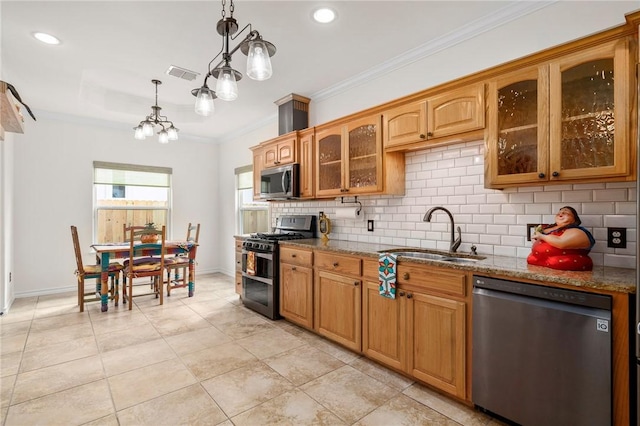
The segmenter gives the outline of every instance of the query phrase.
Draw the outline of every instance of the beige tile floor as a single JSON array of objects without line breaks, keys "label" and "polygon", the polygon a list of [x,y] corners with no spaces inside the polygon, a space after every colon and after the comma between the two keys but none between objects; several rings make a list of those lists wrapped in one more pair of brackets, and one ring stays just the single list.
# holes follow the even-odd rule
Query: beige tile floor
[{"label": "beige tile floor", "polygon": [[494,425],[499,423],[486,416],[286,321],[271,321],[243,307],[234,291],[233,278],[221,274],[199,275],[195,298],[187,298],[185,288],[174,291],[161,307],[153,296],[136,298],[132,312],[125,305],[115,306],[111,302],[107,313],[101,313],[98,301],[88,304],[84,313],[78,312],[75,292],[45,296],[17,299],[8,313],[0,317],[1,424],[6,426],[21,425],[384,425]]}]

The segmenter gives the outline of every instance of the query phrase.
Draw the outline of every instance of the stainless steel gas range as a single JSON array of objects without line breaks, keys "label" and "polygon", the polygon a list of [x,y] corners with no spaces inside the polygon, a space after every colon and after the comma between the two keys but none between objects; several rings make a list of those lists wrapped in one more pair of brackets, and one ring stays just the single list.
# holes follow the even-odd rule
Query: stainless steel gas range
[{"label": "stainless steel gas range", "polygon": [[279,319],[279,242],[287,240],[315,238],[317,234],[317,218],[313,215],[280,216],[276,222],[276,226],[273,233],[267,234],[263,233],[253,234],[242,243],[242,301],[245,306],[271,319]]}]

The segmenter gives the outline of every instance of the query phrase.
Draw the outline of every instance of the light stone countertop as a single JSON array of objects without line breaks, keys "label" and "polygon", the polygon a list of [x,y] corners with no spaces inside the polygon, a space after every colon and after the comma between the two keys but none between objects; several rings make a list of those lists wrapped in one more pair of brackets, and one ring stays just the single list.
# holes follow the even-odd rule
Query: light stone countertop
[{"label": "light stone countertop", "polygon": [[[593,271],[561,271],[539,266],[528,265],[525,258],[520,258],[486,255],[478,252],[478,256],[486,256],[486,259],[464,264],[399,256],[398,262],[411,262],[468,271],[479,274],[496,274],[508,279],[526,279],[538,281],[547,285],[558,284],[582,288],[586,291],[590,289],[605,290],[623,293],[636,293],[636,270],[632,269],[595,266]],[[323,250],[365,257],[377,257],[381,251],[403,248],[412,249],[417,248],[391,245],[338,240],[305,239],[297,240],[280,241],[279,245],[294,246],[316,250]]]}]

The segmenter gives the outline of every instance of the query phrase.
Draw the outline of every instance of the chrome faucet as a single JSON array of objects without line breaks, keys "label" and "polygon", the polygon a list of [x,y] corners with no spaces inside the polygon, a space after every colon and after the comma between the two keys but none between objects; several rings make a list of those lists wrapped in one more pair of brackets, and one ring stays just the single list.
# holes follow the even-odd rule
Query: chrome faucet
[{"label": "chrome faucet", "polygon": [[436,206],[428,210],[423,219],[426,223],[431,221],[432,214],[437,210],[441,210],[445,212],[449,216],[451,223],[451,236],[450,247],[449,251],[453,253],[457,250],[461,243],[461,228],[457,227],[458,236],[456,240],[455,235],[455,231],[454,233],[455,226],[453,217],[450,211],[445,208],[440,206]]}]

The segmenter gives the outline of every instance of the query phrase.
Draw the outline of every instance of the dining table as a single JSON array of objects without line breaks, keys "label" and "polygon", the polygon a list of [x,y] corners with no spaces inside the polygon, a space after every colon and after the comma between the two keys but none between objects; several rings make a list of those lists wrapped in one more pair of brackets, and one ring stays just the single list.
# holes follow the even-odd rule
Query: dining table
[{"label": "dining table", "polygon": [[[101,311],[104,312],[108,311],[108,271],[110,262],[115,259],[130,258],[130,242],[116,242],[114,243],[104,243],[90,245],[96,254],[97,261],[101,266]],[[165,255],[185,255],[189,257],[188,268],[188,296],[193,297],[195,290],[195,260],[198,244],[193,241],[183,241],[179,240],[171,241],[167,240],[165,243]],[[134,246],[141,246],[135,249],[135,256],[159,256],[161,253],[161,244],[151,244],[139,242],[135,242]]]}]

